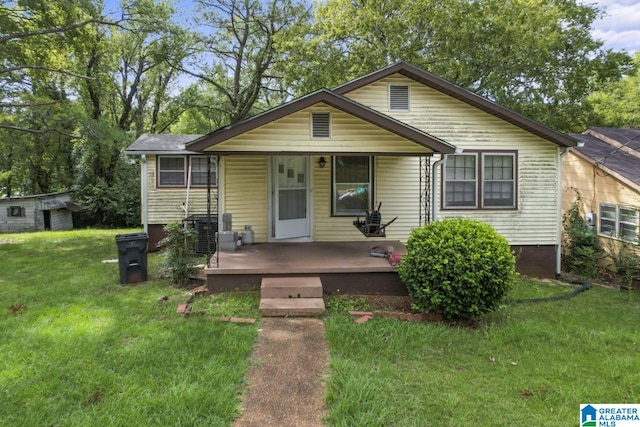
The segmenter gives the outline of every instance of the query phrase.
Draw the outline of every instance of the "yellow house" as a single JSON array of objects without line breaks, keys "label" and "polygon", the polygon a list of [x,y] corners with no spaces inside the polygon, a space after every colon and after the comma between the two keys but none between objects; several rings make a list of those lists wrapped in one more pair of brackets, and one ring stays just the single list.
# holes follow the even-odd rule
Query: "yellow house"
[{"label": "yellow house", "polygon": [[[214,214],[231,213],[235,231],[251,224],[256,243],[350,242],[387,240],[405,242],[413,228],[444,217],[467,217],[486,222],[507,238],[518,255],[519,272],[549,277],[558,272],[562,193],[561,189],[562,155],[576,140],[411,65],[400,62],[331,90],[323,89],[245,120],[204,135],[143,135],[126,150],[128,154],[142,155],[142,217],[151,242],[158,242],[164,223],[207,212],[207,158],[211,158],[209,208]],[[395,218],[377,237],[367,236],[353,223],[379,207],[383,225]]]},{"label": "yellow house", "polygon": [[571,149],[569,154],[564,159],[563,189],[564,187],[563,210],[568,210],[577,199],[579,193],[581,203],[580,208],[587,220],[604,242],[615,240],[638,241],[640,218],[640,128],[611,128],[593,127],[580,134],[573,135],[579,142],[579,146]]}]

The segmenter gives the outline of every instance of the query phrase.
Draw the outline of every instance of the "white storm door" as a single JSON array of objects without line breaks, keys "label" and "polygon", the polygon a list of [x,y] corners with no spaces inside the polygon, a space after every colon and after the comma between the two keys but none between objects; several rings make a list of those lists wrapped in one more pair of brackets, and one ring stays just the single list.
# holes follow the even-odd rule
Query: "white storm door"
[{"label": "white storm door", "polygon": [[274,160],[274,197],[275,239],[283,239],[305,237],[309,236],[310,221],[308,216],[309,174],[309,158],[302,156],[276,156]]}]

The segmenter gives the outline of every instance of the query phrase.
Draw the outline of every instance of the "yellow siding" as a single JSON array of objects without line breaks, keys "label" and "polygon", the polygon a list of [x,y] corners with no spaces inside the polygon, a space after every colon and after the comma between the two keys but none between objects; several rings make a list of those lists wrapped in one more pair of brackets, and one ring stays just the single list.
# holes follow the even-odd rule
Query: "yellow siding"
[{"label": "yellow siding", "polygon": [[640,206],[640,194],[610,175],[575,154],[571,153],[564,158],[563,165],[563,210],[568,210],[576,199],[575,188],[581,195],[583,212],[598,212],[599,202],[621,205]]},{"label": "yellow siding", "polygon": [[[163,188],[156,188],[156,156],[152,155],[147,155],[147,180],[148,202],[148,224],[165,224],[175,221],[181,221],[185,216],[185,212],[182,206],[186,206],[187,196],[187,192],[186,188],[175,189]],[[189,198],[188,215],[207,213],[207,192],[205,188],[191,188],[189,192]],[[216,195],[217,189],[212,189],[211,196],[211,208],[212,212],[216,212]]]},{"label": "yellow siding", "polygon": [[[330,153],[365,152],[398,153],[430,153],[431,150],[404,139],[388,131],[329,106],[323,104],[319,104],[278,120],[212,147],[210,151],[257,152],[294,152],[304,153],[320,151]],[[312,139],[310,133],[310,115],[312,111],[329,111],[331,115],[331,139]]]},{"label": "yellow siding", "polygon": [[[460,148],[471,150],[518,150],[518,210],[475,210],[471,211],[459,210],[439,211],[438,217],[467,217],[477,219],[491,225],[514,245],[556,244],[558,228],[558,146],[478,109],[400,75],[395,75],[349,93],[346,96],[442,139]],[[387,92],[389,83],[410,85],[410,97],[411,107],[409,112],[388,111]],[[439,195],[435,195],[434,202],[439,203]]]},{"label": "yellow siding", "polygon": [[243,230],[245,225],[252,225],[255,242],[266,242],[268,231],[268,192],[267,188],[268,178],[268,156],[245,156],[231,157],[223,156],[221,160],[224,177],[222,195],[224,199],[224,211],[232,214],[233,229],[237,231]]},{"label": "yellow siding", "polygon": [[[382,220],[384,224],[398,215],[397,220],[386,229],[387,239],[394,239],[406,241],[411,230],[419,224],[419,159],[415,157],[375,157],[374,200],[376,204],[381,203]],[[329,167],[322,169],[317,167],[317,156],[314,161],[315,166],[314,173],[315,190],[314,195],[314,204],[315,220],[314,235],[316,241],[340,241],[367,240],[353,225],[354,217],[331,217],[331,171]],[[381,240],[370,238],[368,240]]]}]

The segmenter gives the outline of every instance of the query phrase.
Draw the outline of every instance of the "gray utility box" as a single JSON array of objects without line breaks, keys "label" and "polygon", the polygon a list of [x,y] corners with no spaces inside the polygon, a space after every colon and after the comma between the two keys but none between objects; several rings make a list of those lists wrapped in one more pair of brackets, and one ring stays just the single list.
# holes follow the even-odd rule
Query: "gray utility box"
[{"label": "gray utility box", "polygon": [[133,234],[118,234],[115,238],[118,250],[119,267],[120,277],[120,283],[124,284],[141,282],[146,281],[148,276],[147,269],[147,255],[148,235],[145,233],[135,233]]}]

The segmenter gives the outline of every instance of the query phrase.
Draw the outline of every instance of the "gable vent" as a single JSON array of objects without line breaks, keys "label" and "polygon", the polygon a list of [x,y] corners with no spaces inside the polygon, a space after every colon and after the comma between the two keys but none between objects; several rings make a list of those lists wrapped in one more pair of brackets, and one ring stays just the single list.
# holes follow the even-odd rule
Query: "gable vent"
[{"label": "gable vent", "polygon": [[389,85],[389,110],[400,110],[409,111],[409,86],[405,85]]},{"label": "gable vent", "polygon": [[330,112],[313,112],[311,118],[312,116],[312,138],[330,138]]}]

